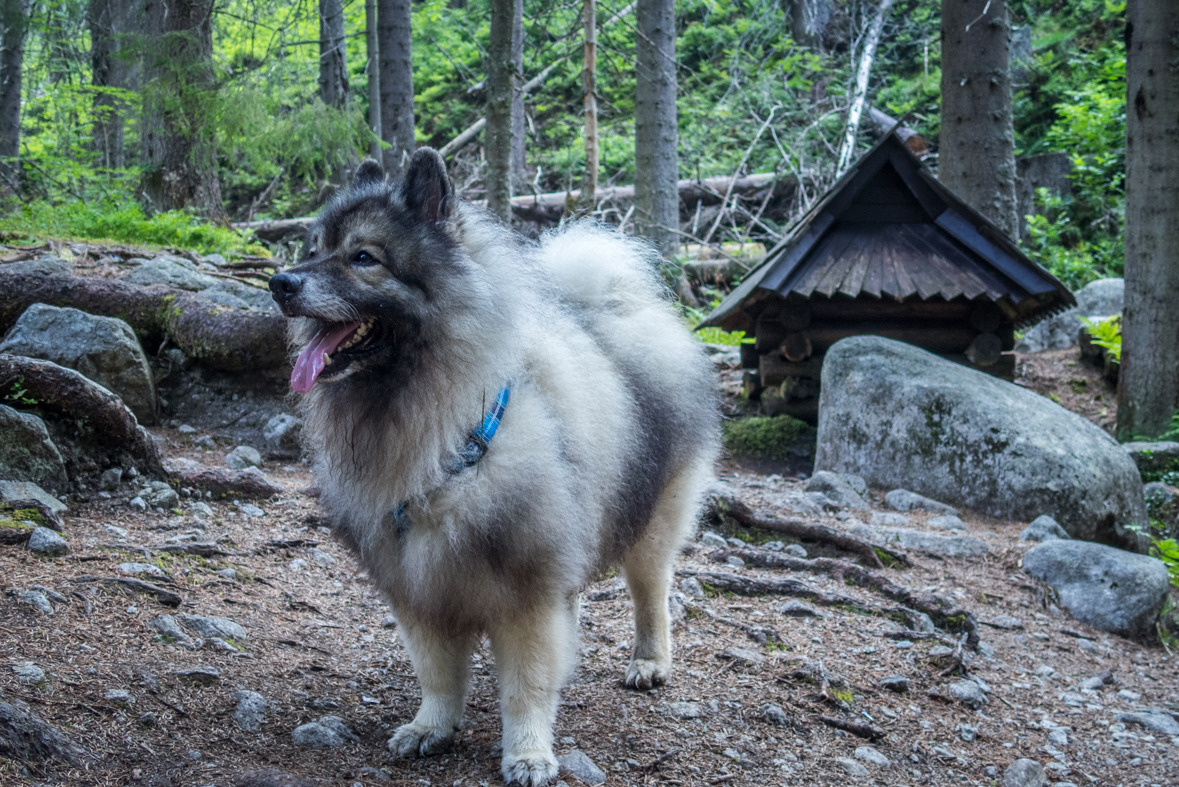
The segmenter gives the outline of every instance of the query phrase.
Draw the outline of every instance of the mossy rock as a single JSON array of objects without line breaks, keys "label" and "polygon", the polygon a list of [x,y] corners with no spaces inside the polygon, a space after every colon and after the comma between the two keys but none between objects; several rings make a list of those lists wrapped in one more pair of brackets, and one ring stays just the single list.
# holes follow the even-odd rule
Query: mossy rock
[{"label": "mossy rock", "polygon": [[62,528],[62,521],[43,504],[33,500],[14,500],[0,503],[0,544],[24,544],[37,527],[46,527],[60,532]]},{"label": "mossy rock", "polygon": [[768,417],[753,417],[725,422],[723,428],[724,446],[734,456],[783,461],[813,456],[816,430],[805,422],[787,415]]}]

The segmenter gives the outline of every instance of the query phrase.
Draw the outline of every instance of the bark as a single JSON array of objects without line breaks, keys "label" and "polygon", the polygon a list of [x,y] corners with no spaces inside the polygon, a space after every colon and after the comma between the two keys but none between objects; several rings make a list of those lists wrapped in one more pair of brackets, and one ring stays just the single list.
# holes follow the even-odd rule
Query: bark
[{"label": "bark", "polygon": [[288,363],[285,319],[276,313],[226,308],[205,299],[197,293],[175,290],[162,285],[146,287],[100,278],[0,273],[0,311],[0,334],[6,332],[29,305],[36,303],[73,307],[92,314],[117,317],[127,322],[136,333],[144,347],[157,347],[165,340],[170,340],[188,356],[214,368],[230,371],[246,371],[278,368]]},{"label": "bark", "polygon": [[957,195],[1013,238],[1018,238],[1015,157],[1008,56],[1010,29],[1006,0],[942,0],[942,24],[941,130],[938,178]]},{"label": "bark", "polygon": [[400,178],[415,149],[414,93],[412,63],[412,11],[410,0],[376,0],[378,42],[381,137],[389,146],[383,150],[382,157],[385,173]]},{"label": "bark", "polygon": [[92,141],[94,150],[98,155],[98,166],[105,168],[122,168],[126,165],[124,133],[128,102],[116,93],[105,89],[130,90],[134,85],[135,69],[133,63],[121,53],[128,45],[127,35],[140,30],[142,21],[133,5],[115,0],[91,0],[88,7],[87,19],[91,37],[92,86],[96,89],[92,105],[93,116]]},{"label": "bark", "polygon": [[671,256],[677,247],[679,218],[677,184],[678,179],[675,50],[675,17],[673,0],[640,0],[637,6],[635,137],[636,192],[635,197],[636,231],[652,240],[664,255]]},{"label": "bark", "polygon": [[154,211],[191,209],[214,218],[224,218],[220,187],[216,173],[216,152],[210,113],[216,90],[212,61],[212,13],[215,0],[146,0],[145,20],[149,44],[147,64],[151,82],[144,95],[145,113],[141,142],[144,164],[142,190],[149,209]]},{"label": "bark", "polygon": [[343,109],[348,100],[349,86],[346,62],[345,20],[343,11],[342,0],[319,0],[319,94],[322,101],[329,106],[339,109]]},{"label": "bark", "polygon": [[39,772],[49,769],[48,764],[75,766],[95,762],[97,758],[89,751],[76,744],[35,713],[23,701],[0,701],[0,753],[8,760],[31,765]]},{"label": "bark", "polygon": [[513,195],[527,189],[528,181],[526,169],[526,141],[525,94],[521,86],[523,79],[523,56],[524,40],[523,17],[523,0],[515,0],[516,7],[513,12],[512,47],[512,66],[514,77],[514,87],[512,99],[511,186]]},{"label": "bark", "polygon": [[813,48],[821,48],[822,38],[831,15],[832,7],[832,0],[789,0],[788,4],[791,20],[792,38],[799,44]]},{"label": "bark", "polygon": [[922,154],[930,147],[924,137],[913,128],[902,125],[898,125],[899,121],[883,112],[877,108],[869,106],[867,109],[869,118],[879,135],[884,135],[891,131],[899,136],[909,149],[917,154]]},{"label": "bark", "polygon": [[11,385],[18,383],[24,387],[29,398],[36,400],[35,410],[51,420],[82,426],[72,437],[94,448],[109,462],[125,455],[138,467],[150,475],[161,476],[163,468],[159,451],[151,437],[138,423],[134,416],[118,396],[92,382],[76,371],[42,360],[10,355],[0,355],[0,387],[7,391]]},{"label": "bark", "polygon": [[366,67],[368,80],[369,122],[374,138],[370,148],[370,156],[379,162],[382,158],[380,142],[383,131],[381,118],[380,66],[377,15],[377,0],[365,0],[366,18],[366,46],[368,61]]},{"label": "bark", "polygon": [[1179,5],[1172,0],[1131,0],[1127,6],[1127,75],[1125,280],[1126,290],[1118,403],[1118,435],[1124,439],[1134,435],[1156,436],[1166,430],[1179,399],[1179,315],[1174,308],[1179,299],[1179,68]]},{"label": "bark", "polygon": [[0,0],[0,77],[0,174],[5,182],[4,186],[13,187],[17,180],[18,167],[16,161],[19,155],[21,118],[22,76],[24,47],[27,31],[30,0]]},{"label": "bark", "polygon": [[851,165],[855,154],[855,144],[865,103],[871,69],[883,29],[884,22],[893,4],[893,0],[881,0],[878,10],[865,37],[858,67],[852,101],[849,107],[843,138],[839,151],[836,176],[842,175]]},{"label": "bark", "polygon": [[706,572],[684,569],[676,571],[676,576],[692,576],[702,583],[717,591],[732,593],[739,596],[752,597],[771,595],[805,599],[821,606],[837,606],[867,615],[872,615],[875,611],[853,598],[838,594],[826,593],[813,587],[792,579],[762,579],[727,573]]},{"label": "bark", "polygon": [[522,3],[518,0],[490,0],[491,27],[488,48],[487,86],[488,96],[486,115],[485,153],[487,161],[486,190],[487,208],[505,222],[510,222],[515,128],[514,117],[514,104],[517,91],[516,39],[515,30],[522,25]]},{"label": "bark", "polygon": [[599,159],[598,154],[598,133],[596,91],[596,62],[597,36],[595,0],[584,0],[583,5],[584,47],[583,80],[584,102],[584,138],[586,154],[585,172],[577,203],[580,211],[585,212],[592,211],[595,206],[595,196],[597,188]]}]

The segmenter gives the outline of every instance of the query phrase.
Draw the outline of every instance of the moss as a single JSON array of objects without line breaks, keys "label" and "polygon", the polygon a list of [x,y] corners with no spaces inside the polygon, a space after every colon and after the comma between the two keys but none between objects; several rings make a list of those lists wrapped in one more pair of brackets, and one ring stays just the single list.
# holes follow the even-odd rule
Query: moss
[{"label": "moss", "polygon": [[763,459],[787,461],[800,455],[812,453],[816,430],[804,422],[787,415],[769,417],[755,417],[725,422],[724,427],[724,446],[732,455]]},{"label": "moss", "polygon": [[850,705],[854,702],[854,694],[852,690],[848,689],[841,689],[829,688],[830,695],[839,700]]},{"label": "moss", "polygon": [[873,549],[878,558],[886,568],[892,568],[898,565],[900,562],[887,552],[878,547],[873,547]]},{"label": "moss", "polygon": [[45,526],[49,523],[37,508],[26,508],[14,509],[8,504],[0,504],[0,528],[19,531],[30,531],[39,526]]}]

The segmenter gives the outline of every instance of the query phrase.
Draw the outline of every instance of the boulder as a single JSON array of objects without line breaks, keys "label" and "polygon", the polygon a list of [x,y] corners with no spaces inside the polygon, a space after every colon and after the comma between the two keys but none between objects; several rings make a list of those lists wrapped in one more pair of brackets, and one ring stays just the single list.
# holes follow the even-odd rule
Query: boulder
[{"label": "boulder", "polygon": [[29,551],[47,556],[60,556],[70,553],[69,543],[58,532],[46,527],[36,527],[30,535],[27,544]]},{"label": "boulder", "polygon": [[855,477],[847,478],[839,474],[827,471],[820,471],[813,474],[804,487],[805,492],[823,493],[830,500],[841,507],[859,510],[870,510],[870,506],[857,490],[857,486],[866,489],[863,480]]},{"label": "boulder", "polygon": [[74,308],[64,308],[34,303],[26,309],[0,344],[0,352],[48,360],[74,370],[118,395],[142,424],[154,424],[156,419],[156,394],[152,373],[145,354],[133,330],[126,322],[118,318],[91,315]]},{"label": "boulder", "polygon": [[48,493],[35,483],[20,481],[0,480],[0,498],[5,502],[10,502],[26,500],[34,500],[43,504],[55,514],[61,514],[67,510],[67,506],[59,500]]},{"label": "boulder", "polygon": [[162,255],[153,259],[143,261],[134,269],[118,278],[128,283],[145,286],[159,284],[190,291],[201,291],[217,285],[222,279],[201,273],[196,268],[195,264],[183,258],[167,255]]},{"label": "boulder", "polygon": [[288,413],[280,413],[271,417],[264,426],[263,435],[268,447],[273,450],[289,449],[298,447],[300,439],[302,420]]},{"label": "boulder", "polygon": [[71,263],[59,257],[52,255],[43,255],[42,257],[32,260],[19,261],[0,265],[0,274],[37,274],[49,276],[68,276],[73,274],[73,267]]},{"label": "boulder", "polygon": [[1166,601],[1169,585],[1168,573],[1165,565],[1158,559],[1099,544],[1070,540],[1051,540],[1034,547],[1023,556],[1023,570],[1057,590],[1061,604],[1078,620],[1100,630],[1132,638],[1145,639],[1153,636],[1155,623]]},{"label": "boulder", "polygon": [[1140,477],[1132,460],[1112,438],[1094,424],[1031,391],[900,342],[873,336],[856,336],[838,342],[825,354],[815,469],[858,474],[873,486],[901,487],[998,518],[1028,521],[1047,512],[1075,538],[1145,547],[1128,525],[1148,522]]},{"label": "boulder", "polygon": [[1080,331],[1083,326],[1081,316],[1091,319],[1101,319],[1122,313],[1124,298],[1124,281],[1118,278],[1095,280],[1075,293],[1077,306],[1042,321],[1027,332],[1014,350],[1018,352],[1030,353],[1054,349],[1064,349],[1078,345]]},{"label": "boulder", "polygon": [[886,505],[898,511],[922,510],[949,516],[957,516],[957,510],[943,503],[905,489],[894,489],[886,494],[885,499]]},{"label": "boulder", "polygon": [[[5,405],[0,405],[0,477],[10,481],[27,482],[57,486],[64,486],[68,480],[63,458],[50,436],[44,422],[34,415],[19,412]],[[25,499],[31,495],[21,495]]]},{"label": "boulder", "polygon": [[852,534],[874,543],[898,547],[903,550],[917,550],[950,557],[987,554],[990,550],[988,545],[979,539],[968,535],[945,535],[904,528],[883,528],[854,522],[848,529]]},{"label": "boulder", "polygon": [[1033,541],[1040,542],[1058,539],[1069,539],[1068,533],[1051,516],[1041,515],[1031,522],[1021,533],[1019,537],[1020,541]]}]

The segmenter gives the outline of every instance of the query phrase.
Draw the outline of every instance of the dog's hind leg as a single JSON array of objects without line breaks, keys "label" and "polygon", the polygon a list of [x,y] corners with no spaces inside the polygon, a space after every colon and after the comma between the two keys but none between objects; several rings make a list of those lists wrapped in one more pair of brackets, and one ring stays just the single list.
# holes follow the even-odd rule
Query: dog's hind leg
[{"label": "dog's hind leg", "polygon": [[635,647],[626,674],[626,686],[644,690],[664,683],[671,671],[671,650],[668,596],[676,556],[681,546],[694,530],[699,509],[700,498],[710,470],[701,463],[693,463],[669,483],[659,500],[647,529],[623,559],[623,569],[634,607],[635,623]]},{"label": "dog's hind leg", "polygon": [[402,757],[426,756],[447,750],[462,719],[469,674],[469,661],[475,642],[474,636],[442,636],[426,625],[410,624],[401,626],[400,631],[414,666],[422,690],[422,703],[413,721],[398,728],[388,743],[389,752]]},{"label": "dog's hind leg", "polygon": [[502,772],[506,783],[535,787],[547,784],[557,776],[557,765],[552,749],[553,733],[560,690],[572,665],[577,646],[576,617],[570,603],[564,600],[548,606],[535,607],[511,619],[498,622],[488,631],[499,675],[503,728]]}]

